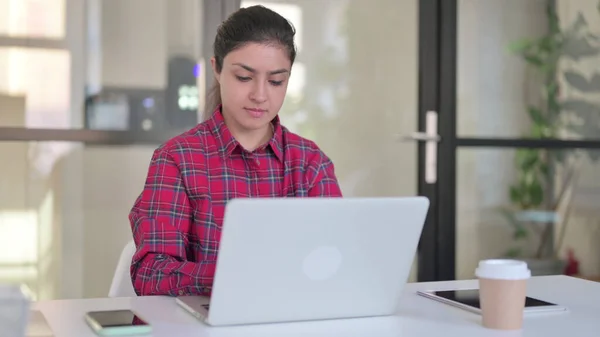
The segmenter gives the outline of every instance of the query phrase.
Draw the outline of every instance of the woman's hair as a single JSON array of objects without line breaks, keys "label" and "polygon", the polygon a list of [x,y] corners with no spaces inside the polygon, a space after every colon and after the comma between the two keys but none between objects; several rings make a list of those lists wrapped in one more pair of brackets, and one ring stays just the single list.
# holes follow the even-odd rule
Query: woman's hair
[{"label": "woman's hair", "polygon": [[[284,48],[290,60],[293,65],[296,55],[296,47],[294,42],[295,30],[289,21],[277,13],[260,5],[245,8],[241,8],[229,16],[219,27],[213,45],[213,51],[216,65],[216,69],[219,74],[222,71],[223,61],[227,54],[252,42],[257,43],[278,46]],[[222,103],[221,98],[219,83],[215,80],[209,94],[208,100],[204,114],[204,119],[210,118],[216,107]]]}]

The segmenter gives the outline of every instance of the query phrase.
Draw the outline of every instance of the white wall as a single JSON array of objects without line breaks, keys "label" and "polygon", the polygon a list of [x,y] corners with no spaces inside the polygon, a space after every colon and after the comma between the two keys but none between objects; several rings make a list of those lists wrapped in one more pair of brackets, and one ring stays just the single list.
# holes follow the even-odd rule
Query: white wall
[{"label": "white wall", "polygon": [[[161,89],[166,86],[168,56],[178,52],[194,55],[198,50],[200,31],[194,31],[199,24],[196,1],[185,0],[135,0],[102,0],[99,16],[99,35],[100,66],[95,69],[101,73],[94,75],[102,86]],[[83,209],[84,228],[83,269],[82,297],[99,297],[106,296],[120,252],[131,236],[128,214],[135,199],[141,191],[152,152],[156,146],[87,147],[79,150],[80,168],[81,200],[78,206]]]},{"label": "white wall", "polygon": [[132,239],[128,216],[130,210],[136,198],[142,190],[154,146],[128,146],[124,147],[87,147],[83,153],[83,197],[82,206],[84,210],[85,227],[84,252],[83,257],[85,262],[84,271],[83,296],[88,297],[100,297],[107,296],[110,283],[121,251],[127,242]]},{"label": "white wall", "polygon": [[[10,165],[0,165],[0,282],[24,282],[39,299],[53,298],[61,289],[60,283],[61,259],[62,255],[60,219],[54,215],[60,214],[60,187],[59,170],[52,170],[46,174],[42,174],[31,159],[39,149],[38,144],[31,142],[0,142],[0,151],[2,158],[9,158]],[[12,96],[0,94],[1,119],[0,124],[4,126],[25,127],[26,96]]]},{"label": "white wall", "polygon": [[[39,298],[74,298],[106,295],[118,254],[130,235],[127,214],[141,188],[153,147],[86,147],[78,143],[52,142],[1,143],[3,156],[21,153],[23,162],[4,174],[8,179],[1,187],[3,197],[1,206],[3,224],[18,223],[42,229],[38,234],[31,234],[34,240],[22,238],[25,247],[32,243],[33,255],[41,248],[54,249],[44,257],[42,290],[39,276],[34,276]],[[49,15],[47,24],[51,27],[66,25],[65,49],[56,51],[35,49],[11,50],[0,48],[0,90],[27,96],[21,99],[21,109],[12,109],[5,96],[2,100],[1,126],[81,128],[83,124],[82,110],[85,84],[92,84],[96,89],[105,84],[126,87],[161,88],[165,87],[167,58],[172,53],[200,54],[200,2],[192,0],[169,0],[168,4],[163,0],[90,0],[86,2],[78,0],[65,0],[66,15],[57,19],[54,15]],[[17,210],[21,217],[32,215],[29,219],[6,218]],[[4,15],[0,28],[4,33],[8,26]],[[52,241],[52,247],[46,247],[47,239]],[[86,29],[87,22],[91,23],[90,30]],[[40,69],[46,73],[39,78]],[[11,229],[5,226],[2,233]]]},{"label": "white wall", "polygon": [[200,2],[194,0],[129,0],[93,0],[92,3],[99,1],[99,6],[95,6],[88,15],[98,21],[95,33],[89,37],[98,42],[96,46],[100,54],[99,62],[100,66],[95,69],[96,73],[91,76],[98,78],[103,85],[110,86],[159,89],[166,87],[167,69],[167,60],[170,55],[179,54],[194,56],[201,56],[201,41],[202,27]]},{"label": "white wall", "polygon": [[[62,171],[65,177],[64,188],[70,192],[63,196],[65,223],[81,231],[82,242],[75,233],[65,233],[65,241],[82,243],[71,245],[66,261],[72,264],[66,271],[74,275],[80,275],[79,284],[64,292],[61,297],[106,297],[120,252],[127,241],[131,239],[131,231],[128,220],[128,214],[135,199],[141,191],[152,152],[156,146],[130,146],[104,147],[75,145],[61,161]],[[88,3],[87,21],[92,24],[88,33],[87,77],[87,84],[92,84],[95,89],[107,86],[160,89],[166,86],[168,56],[174,54],[200,55],[201,9],[197,0],[142,0],[93,0]]]},{"label": "white wall", "polygon": [[162,88],[166,85],[167,35],[167,1],[161,0],[101,0],[101,17],[102,83],[109,86],[151,88]]}]

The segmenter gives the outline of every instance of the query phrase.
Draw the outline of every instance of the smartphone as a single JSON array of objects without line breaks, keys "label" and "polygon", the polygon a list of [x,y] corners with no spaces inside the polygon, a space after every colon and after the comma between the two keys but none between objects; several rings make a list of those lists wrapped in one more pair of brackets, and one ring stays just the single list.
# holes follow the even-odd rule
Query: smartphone
[{"label": "smartphone", "polygon": [[[416,291],[419,295],[456,307],[478,314],[481,314],[478,289],[463,289],[459,290],[431,291]],[[567,308],[558,304],[527,296],[526,298],[524,312],[526,314],[540,313],[559,312],[567,311]]]},{"label": "smartphone", "polygon": [[151,325],[131,310],[113,310],[109,311],[96,311],[86,313],[85,320],[96,333],[101,336],[117,336],[138,335],[149,334],[152,332]]}]

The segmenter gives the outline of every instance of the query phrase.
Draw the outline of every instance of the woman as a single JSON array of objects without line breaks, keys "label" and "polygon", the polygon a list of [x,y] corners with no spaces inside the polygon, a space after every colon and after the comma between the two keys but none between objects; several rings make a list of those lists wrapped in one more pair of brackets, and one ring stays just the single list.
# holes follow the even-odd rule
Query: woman
[{"label": "woman", "polygon": [[134,204],[129,217],[137,250],[132,259],[131,274],[134,289],[138,295],[209,295],[214,276],[225,205],[231,198],[260,197],[342,197],[331,160],[312,142],[289,131],[279,123],[278,113],[283,103],[291,70],[296,54],[294,39],[295,31],[288,21],[278,14],[260,5],[241,9],[233,14],[219,27],[214,43],[214,56],[211,60],[216,86],[214,111],[208,119],[187,132],[167,141],[154,152],[143,191]]}]

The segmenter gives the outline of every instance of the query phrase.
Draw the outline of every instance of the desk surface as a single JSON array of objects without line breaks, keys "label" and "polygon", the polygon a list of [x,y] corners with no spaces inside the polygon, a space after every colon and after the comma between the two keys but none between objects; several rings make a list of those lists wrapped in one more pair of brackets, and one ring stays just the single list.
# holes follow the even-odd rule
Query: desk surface
[{"label": "desk surface", "polygon": [[412,283],[407,285],[400,306],[398,315],[390,317],[368,318],[293,323],[211,328],[198,321],[182,309],[178,307],[173,298],[161,297],[115,298],[47,301],[35,303],[33,309],[39,310],[44,314],[56,337],[80,337],[95,336],[83,320],[85,312],[95,310],[132,309],[144,316],[154,327],[153,337],[171,336],[222,337],[238,337],[337,336],[351,337],[368,336],[439,336],[456,337],[475,336],[481,337],[492,336],[541,336],[546,337],[575,335],[579,337],[597,336],[600,329],[600,283],[564,276],[533,277],[528,284],[528,295],[559,303],[569,308],[569,313],[551,314],[525,318],[524,330],[515,332],[500,332],[486,329],[480,326],[480,316],[430,300],[415,294],[416,290],[438,290],[477,287],[475,280],[426,283]]}]

